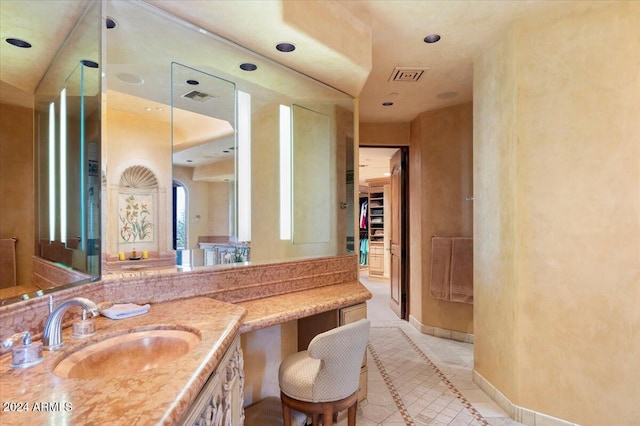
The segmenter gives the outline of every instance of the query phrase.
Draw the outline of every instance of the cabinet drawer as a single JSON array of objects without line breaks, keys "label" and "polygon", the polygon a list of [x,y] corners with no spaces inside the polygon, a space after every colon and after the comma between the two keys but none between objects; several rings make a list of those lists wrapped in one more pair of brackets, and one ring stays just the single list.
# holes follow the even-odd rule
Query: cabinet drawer
[{"label": "cabinet drawer", "polygon": [[369,251],[370,255],[377,255],[382,256],[384,253],[384,245],[382,244],[378,244],[370,243],[369,247]]},{"label": "cabinet drawer", "polygon": [[[344,325],[358,321],[358,320],[367,318],[367,306],[365,302],[359,304],[344,308],[339,309],[339,324]],[[366,370],[367,356],[366,349],[361,366]],[[366,388],[365,390],[365,398],[366,396]]]},{"label": "cabinet drawer", "polygon": [[383,256],[379,255],[372,255],[370,254],[369,258],[369,262],[370,270],[374,272],[382,274],[384,270],[384,260]]},{"label": "cabinet drawer", "polygon": [[[361,367],[361,371],[359,383],[358,402],[362,402],[363,400],[367,399],[367,392],[368,374],[368,370],[366,366]],[[366,358],[366,353],[365,356]]]},{"label": "cabinet drawer", "polygon": [[367,317],[367,310],[366,303],[360,303],[352,306],[340,309],[340,325],[344,325],[352,323]]}]

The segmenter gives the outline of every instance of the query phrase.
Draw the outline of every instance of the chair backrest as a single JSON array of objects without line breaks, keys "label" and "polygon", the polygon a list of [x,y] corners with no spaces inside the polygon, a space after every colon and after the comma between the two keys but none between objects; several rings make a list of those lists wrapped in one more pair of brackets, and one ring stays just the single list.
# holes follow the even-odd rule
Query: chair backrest
[{"label": "chair backrest", "polygon": [[360,369],[369,337],[370,323],[366,318],[355,322],[329,330],[316,336],[309,344],[308,351],[310,357],[321,360],[322,364],[313,386],[313,397],[317,400],[337,400],[345,398],[358,390],[359,384]]}]

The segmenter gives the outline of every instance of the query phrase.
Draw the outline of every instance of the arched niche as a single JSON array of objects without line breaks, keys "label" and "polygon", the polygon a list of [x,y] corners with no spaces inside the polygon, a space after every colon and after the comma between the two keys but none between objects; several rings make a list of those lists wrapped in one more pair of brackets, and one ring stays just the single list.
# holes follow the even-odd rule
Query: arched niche
[{"label": "arched niche", "polygon": [[[168,228],[167,224],[169,219],[165,206],[168,201],[166,189],[161,186],[156,174],[150,167],[136,164],[128,166],[121,172],[109,189],[109,210],[117,214],[108,214],[108,224],[105,234],[108,250],[106,255],[107,271],[121,269],[131,257],[134,249],[138,256],[144,252],[149,253],[149,259],[143,259],[144,266],[174,265],[175,261],[175,256],[168,246]],[[124,254],[125,263],[119,257],[120,252]]]}]

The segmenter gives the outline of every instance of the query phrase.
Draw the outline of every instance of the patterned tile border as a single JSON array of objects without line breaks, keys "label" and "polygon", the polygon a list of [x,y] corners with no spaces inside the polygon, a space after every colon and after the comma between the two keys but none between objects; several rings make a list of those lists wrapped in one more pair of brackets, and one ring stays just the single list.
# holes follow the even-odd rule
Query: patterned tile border
[{"label": "patterned tile border", "polygon": [[428,357],[401,328],[397,328],[401,335],[407,340],[410,345],[427,364],[439,377],[444,384],[451,390],[458,400],[462,403],[478,422],[479,422],[484,426],[489,426],[489,423],[464,396],[446,376]]},{"label": "patterned tile border", "polygon": [[[378,328],[391,328],[397,330],[401,336],[403,336],[410,346],[421,358],[437,375],[440,379],[454,395],[480,424],[484,426],[490,426],[490,424],[464,396],[446,376],[400,327],[375,327]],[[406,424],[413,426],[414,422],[398,393],[385,368],[372,345],[369,343],[368,348],[376,366],[380,372],[387,387]]]},{"label": "patterned tile border", "polygon": [[384,366],[374,348],[369,343],[368,349],[372,358],[382,377],[403,419],[408,426],[414,426],[414,422],[409,413]]}]

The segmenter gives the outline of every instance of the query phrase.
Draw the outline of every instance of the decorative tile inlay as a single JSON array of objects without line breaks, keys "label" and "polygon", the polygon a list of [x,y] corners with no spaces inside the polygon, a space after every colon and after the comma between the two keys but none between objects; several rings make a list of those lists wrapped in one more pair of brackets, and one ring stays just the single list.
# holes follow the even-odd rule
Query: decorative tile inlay
[{"label": "decorative tile inlay", "polygon": [[[447,424],[457,420],[470,419],[466,424],[489,426],[489,423],[465,397],[444,373],[418,346],[400,327],[372,327],[368,350],[385,383],[403,419],[407,425],[431,424],[437,422]],[[419,368],[425,365],[430,369]],[[418,354],[418,362],[414,357]]]},{"label": "decorative tile inlay", "polygon": [[376,366],[380,372],[383,379],[402,417],[405,421],[407,425],[414,425],[413,421],[410,416],[392,381],[391,380],[375,350],[371,344],[368,344],[367,348]]}]

